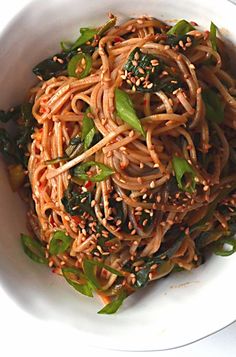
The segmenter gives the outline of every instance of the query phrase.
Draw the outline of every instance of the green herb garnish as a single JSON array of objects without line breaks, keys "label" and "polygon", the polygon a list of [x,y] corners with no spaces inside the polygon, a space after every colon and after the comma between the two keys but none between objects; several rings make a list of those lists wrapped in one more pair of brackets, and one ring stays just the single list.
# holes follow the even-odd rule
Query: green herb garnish
[{"label": "green herb garnish", "polygon": [[116,88],[115,93],[115,104],[118,116],[125,122],[129,124],[130,126],[141,134],[145,137],[145,133],[141,123],[134,109],[133,104],[128,94],[120,89]]},{"label": "green herb garnish", "polygon": [[202,93],[202,97],[205,105],[206,111],[206,119],[210,121],[214,121],[219,124],[223,122],[224,118],[224,105],[220,98],[220,97],[216,92],[209,88],[206,88]]},{"label": "green herb garnish", "polygon": [[48,263],[48,259],[45,258],[45,249],[40,242],[33,238],[24,234],[21,234],[21,241],[23,248],[23,249],[27,256],[37,263],[46,264]]},{"label": "green herb garnish", "polygon": [[55,232],[54,232],[51,241],[50,239],[49,249],[49,253],[53,255],[55,255],[63,253],[70,247],[72,240],[72,238],[64,232],[62,231],[57,231]]},{"label": "green herb garnish", "polygon": [[[196,182],[195,180],[196,174],[193,168],[188,162],[186,159],[178,157],[175,156],[172,160],[173,170],[174,168],[175,176],[177,181],[178,187],[182,190],[187,192],[192,193],[195,191]],[[186,182],[183,182],[185,178]]]},{"label": "green herb garnish", "polygon": [[[73,175],[77,178],[81,180],[88,180],[92,182],[99,182],[104,180],[108,177],[114,173],[114,171],[109,167],[101,163],[93,161],[89,161],[82,164],[76,166],[73,170]],[[89,176],[86,172],[92,167],[96,167],[99,169],[99,173],[96,174],[92,176]]]}]

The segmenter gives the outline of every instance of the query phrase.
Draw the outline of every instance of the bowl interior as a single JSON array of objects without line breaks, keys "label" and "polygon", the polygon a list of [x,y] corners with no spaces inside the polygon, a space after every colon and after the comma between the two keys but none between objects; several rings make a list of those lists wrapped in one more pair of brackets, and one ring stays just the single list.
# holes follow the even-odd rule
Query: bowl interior
[{"label": "bowl interior", "polygon": [[[0,194],[1,198],[0,213],[1,220],[0,229],[0,281],[11,297],[25,310],[35,317],[45,320],[65,324],[67,328],[63,332],[66,341],[65,335],[70,333],[70,327],[76,328],[80,333],[89,333],[93,344],[120,349],[145,350],[167,349],[186,344],[210,334],[232,322],[236,317],[235,303],[236,291],[233,287],[236,260],[234,255],[228,258],[213,257],[204,265],[192,272],[175,274],[149,286],[128,299],[119,313],[113,316],[96,315],[100,305],[96,299],[90,299],[78,294],[65,283],[63,279],[54,275],[45,267],[31,262],[24,254],[20,246],[19,233],[25,231],[25,207],[16,194],[12,193],[8,183],[3,163],[0,162]],[[0,41],[0,76],[1,88],[0,107],[5,109],[22,101],[28,89],[36,80],[31,73],[32,67],[39,61],[59,50],[59,41],[76,38],[80,27],[91,26],[103,23],[109,10],[117,14],[120,20],[139,15],[151,15],[164,20],[184,19],[196,21],[208,30],[211,19],[217,24],[222,35],[227,41],[236,43],[236,24],[234,20],[236,13],[234,5],[226,1],[184,0],[180,1],[160,0],[109,0],[85,2],[81,0],[52,0],[47,2],[37,1],[33,2],[18,15],[1,34]]]}]

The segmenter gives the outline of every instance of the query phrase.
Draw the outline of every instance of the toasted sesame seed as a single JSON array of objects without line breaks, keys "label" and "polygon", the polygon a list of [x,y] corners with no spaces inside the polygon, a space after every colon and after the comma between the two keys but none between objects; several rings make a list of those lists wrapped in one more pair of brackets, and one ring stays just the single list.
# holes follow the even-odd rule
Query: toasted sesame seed
[{"label": "toasted sesame seed", "polygon": [[60,62],[58,63],[63,64],[64,62],[64,60],[60,58],[57,58],[57,62]]},{"label": "toasted sesame seed", "polygon": [[129,229],[131,230],[133,227],[132,223],[129,221],[128,226]]},{"label": "toasted sesame seed", "polygon": [[139,59],[139,53],[137,52],[136,53],[135,51],[134,58],[137,62]]},{"label": "toasted sesame seed", "polygon": [[150,188],[155,188],[155,182],[153,181],[151,181],[150,186]]},{"label": "toasted sesame seed", "polygon": [[142,224],[144,227],[145,227],[148,222],[148,219],[145,219]]},{"label": "toasted sesame seed", "polygon": [[132,91],[135,92],[136,90],[136,88],[134,84],[132,87]]},{"label": "toasted sesame seed", "polygon": [[133,229],[130,234],[133,235],[137,234],[136,233],[136,229]]},{"label": "toasted sesame seed", "polygon": [[156,66],[159,65],[159,61],[156,59],[155,59],[151,60],[151,62],[152,66]]},{"label": "toasted sesame seed", "polygon": [[134,132],[132,129],[129,133],[129,137],[133,137],[135,133]]},{"label": "toasted sesame seed", "polygon": [[136,82],[135,84],[136,86],[140,86],[141,82],[140,77]]},{"label": "toasted sesame seed", "polygon": [[119,196],[116,198],[117,203],[118,202],[123,201],[123,198]]},{"label": "toasted sesame seed", "polygon": [[121,78],[125,80],[126,80],[127,77],[125,75],[121,75]]},{"label": "toasted sesame seed", "polygon": [[206,184],[203,188],[203,191],[207,191],[209,188],[208,184],[207,186]]},{"label": "toasted sesame seed", "polygon": [[189,68],[194,69],[195,69],[195,66],[191,63],[189,66]]},{"label": "toasted sesame seed", "polygon": [[132,60],[133,67],[134,65],[135,67],[138,66],[138,62],[136,60]]},{"label": "toasted sesame seed", "polygon": [[150,89],[153,87],[153,83],[151,83],[147,85],[147,88]]},{"label": "toasted sesame seed", "polygon": [[117,225],[115,226],[118,226],[122,224],[122,222],[119,218],[119,220],[117,220],[115,224]]},{"label": "toasted sesame seed", "polygon": [[85,237],[87,234],[87,233],[85,229],[85,228],[82,229],[82,233]]},{"label": "toasted sesame seed", "polygon": [[84,203],[86,201],[87,197],[84,197],[81,199],[81,203]]},{"label": "toasted sesame seed", "polygon": [[141,177],[137,177],[137,182],[141,184],[143,183],[143,181]]},{"label": "toasted sesame seed", "polygon": [[145,74],[145,72],[143,68],[139,67],[138,66],[138,70],[140,74]]},{"label": "toasted sesame seed", "polygon": [[127,84],[132,85],[132,83],[129,79],[125,82],[127,82]]},{"label": "toasted sesame seed", "polygon": [[141,197],[145,200],[147,198],[147,194],[146,193]]},{"label": "toasted sesame seed", "polygon": [[144,166],[145,165],[141,162],[140,161],[139,167],[142,169]]}]

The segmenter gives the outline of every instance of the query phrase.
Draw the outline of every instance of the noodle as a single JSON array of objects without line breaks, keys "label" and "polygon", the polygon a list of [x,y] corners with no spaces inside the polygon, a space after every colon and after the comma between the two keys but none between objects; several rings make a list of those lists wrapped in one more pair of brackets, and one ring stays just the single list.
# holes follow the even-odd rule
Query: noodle
[{"label": "noodle", "polygon": [[[236,173],[232,153],[236,146],[235,116],[236,100],[236,81],[224,67],[224,58],[221,47],[215,49],[208,34],[191,28],[188,33],[180,37],[168,34],[169,26],[155,19],[144,17],[130,20],[107,31],[105,35],[92,38],[86,45],[93,48],[90,71],[84,77],[80,76],[86,68],[87,55],[75,67],[75,76],[69,76],[65,71],[48,79],[31,89],[32,112],[36,122],[29,151],[28,173],[34,204],[28,214],[32,223],[32,230],[45,243],[46,255],[50,257],[49,264],[58,274],[64,274],[63,267],[80,269],[86,276],[85,260],[99,262],[121,272],[121,276],[99,265],[95,266],[93,273],[99,281],[98,293],[106,302],[110,302],[124,290],[128,295],[151,280],[157,279],[168,274],[175,268],[190,270],[202,263],[203,247],[219,242],[222,238],[229,235],[235,215],[235,189]],[[71,238],[71,243],[63,253],[51,254],[50,246],[58,230]],[[117,87],[132,101],[133,108],[125,101],[124,118],[119,109]],[[204,237],[207,232],[210,238],[204,242]],[[132,111],[132,121],[126,115]],[[82,45],[77,54],[81,54],[84,50]],[[214,99],[218,108],[214,113]],[[142,59],[147,64],[143,68]],[[102,179],[95,179],[105,174]]]}]

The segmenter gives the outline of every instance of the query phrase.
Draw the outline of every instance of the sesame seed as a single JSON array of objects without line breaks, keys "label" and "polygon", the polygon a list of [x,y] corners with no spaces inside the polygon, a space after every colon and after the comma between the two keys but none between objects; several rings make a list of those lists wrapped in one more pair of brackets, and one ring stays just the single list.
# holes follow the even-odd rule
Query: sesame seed
[{"label": "sesame seed", "polygon": [[57,61],[61,64],[65,63],[64,62],[64,60],[60,58],[57,58]]},{"label": "sesame seed", "polygon": [[156,59],[155,59],[151,60],[152,67],[153,65],[154,67],[158,65],[159,65],[159,61]]},{"label": "sesame seed", "polygon": [[122,224],[122,222],[119,218],[119,220],[117,220],[115,224],[117,225],[115,226],[118,226]]},{"label": "sesame seed", "polygon": [[150,188],[155,188],[155,182],[153,180],[150,184]]},{"label": "sesame seed", "polygon": [[209,188],[208,184],[207,186],[206,184],[203,188],[203,191],[207,191]]},{"label": "sesame seed", "polygon": [[140,161],[139,167],[142,169],[144,166],[145,165],[141,162]]},{"label": "sesame seed", "polygon": [[118,202],[123,201],[123,198],[119,196],[119,197],[116,198],[117,203]]},{"label": "sesame seed", "polygon": [[135,84],[136,86],[140,86],[141,82],[140,77],[136,82]]},{"label": "sesame seed", "polygon": [[143,208],[139,206],[134,209],[137,211],[142,211],[143,209]]},{"label": "sesame seed", "polygon": [[147,194],[146,193],[141,197],[145,200],[147,198]]},{"label": "sesame seed", "polygon": [[121,78],[125,80],[126,80],[127,77],[125,75],[121,75]]},{"label": "sesame seed", "polygon": [[136,53],[135,51],[134,58],[137,62],[139,59],[139,53],[137,52]]},{"label": "sesame seed", "polygon": [[131,230],[133,227],[132,223],[129,221],[128,226],[129,229]]},{"label": "sesame seed", "polygon": [[136,88],[134,84],[132,87],[132,91],[135,92],[136,90]]},{"label": "sesame seed", "polygon": [[132,60],[133,67],[134,65],[135,67],[138,66],[138,62],[136,60]]},{"label": "sesame seed", "polygon": [[142,178],[140,177],[137,178],[138,183],[142,184],[143,182]]},{"label": "sesame seed", "polygon": [[85,237],[87,234],[87,233],[85,229],[85,228],[82,229],[82,233]]},{"label": "sesame seed", "polygon": [[152,166],[155,168],[159,168],[159,164],[157,163],[156,163]]},{"label": "sesame seed", "polygon": [[191,65],[190,63],[189,68],[194,69],[195,69],[195,67],[192,63]]},{"label": "sesame seed", "polygon": [[145,227],[148,222],[148,219],[145,219],[142,224],[144,227]]},{"label": "sesame seed", "polygon": [[129,133],[129,137],[133,137],[135,133],[134,132],[132,129]]},{"label": "sesame seed", "polygon": [[105,225],[107,224],[107,219],[105,218],[102,219],[102,224]]},{"label": "sesame seed", "polygon": [[147,88],[150,89],[153,87],[153,83],[151,83],[147,85]]},{"label": "sesame seed", "polygon": [[85,197],[81,199],[81,203],[84,203],[86,201],[87,197]]},{"label": "sesame seed", "polygon": [[137,234],[136,233],[136,229],[133,229],[130,234],[133,235]]},{"label": "sesame seed", "polygon": [[138,70],[140,74],[145,74],[145,72],[143,68],[139,67],[138,66]]}]

